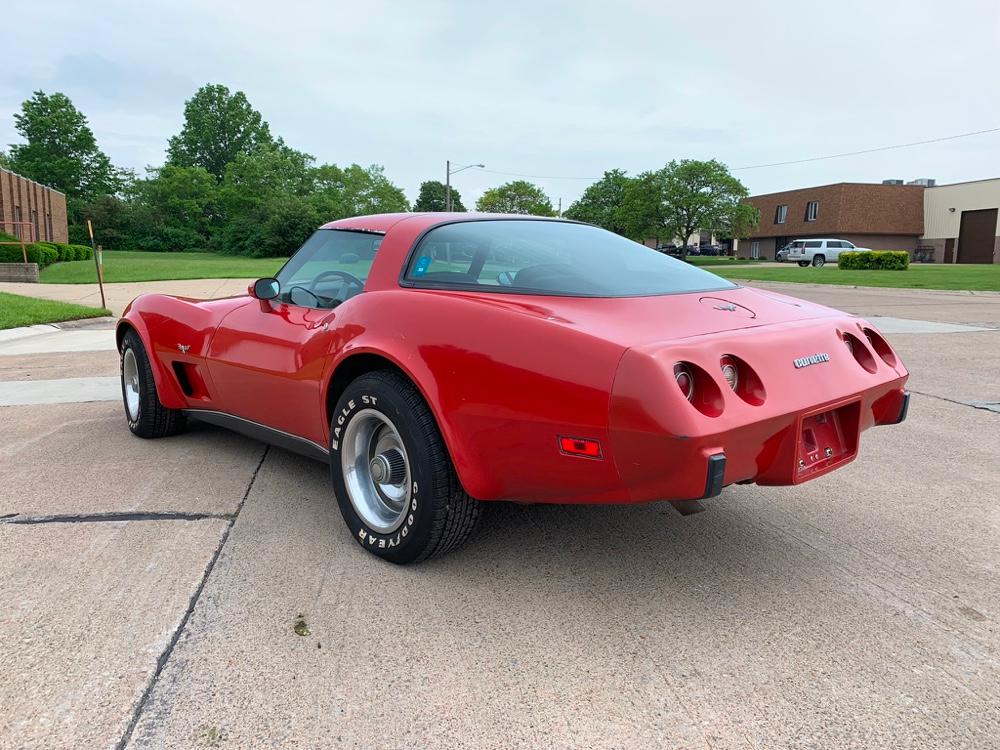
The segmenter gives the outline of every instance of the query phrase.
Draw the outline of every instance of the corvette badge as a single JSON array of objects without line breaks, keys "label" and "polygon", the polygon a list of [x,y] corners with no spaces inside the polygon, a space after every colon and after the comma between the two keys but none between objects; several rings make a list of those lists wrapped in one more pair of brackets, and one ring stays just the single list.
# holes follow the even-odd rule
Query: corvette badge
[{"label": "corvette badge", "polygon": [[799,369],[813,365],[831,361],[828,353],[818,353],[805,357],[793,359],[794,366]]}]

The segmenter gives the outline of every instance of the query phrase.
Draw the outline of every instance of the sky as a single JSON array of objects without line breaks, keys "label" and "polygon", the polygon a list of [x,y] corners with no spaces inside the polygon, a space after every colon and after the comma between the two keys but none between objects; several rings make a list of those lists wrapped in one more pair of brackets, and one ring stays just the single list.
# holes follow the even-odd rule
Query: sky
[{"label": "sky", "polygon": [[167,139],[182,128],[184,101],[207,82],[242,90],[285,142],[329,164],[380,164],[412,201],[422,180],[444,179],[445,163],[486,165],[453,176],[467,206],[487,188],[526,174],[565,208],[607,169],[620,168],[634,174],[680,158],[720,159],[756,194],[834,182],[930,177],[944,183],[1000,176],[1000,132],[879,153],[757,169],[746,168],[1000,127],[1000,4],[994,0],[816,0],[805,2],[544,1],[303,2],[175,0],[157,10],[154,2],[49,2],[32,5],[31,15],[5,29],[0,78],[0,147],[20,141],[12,116],[35,89],[65,92],[88,118],[100,146],[117,165],[137,169],[163,164]]}]

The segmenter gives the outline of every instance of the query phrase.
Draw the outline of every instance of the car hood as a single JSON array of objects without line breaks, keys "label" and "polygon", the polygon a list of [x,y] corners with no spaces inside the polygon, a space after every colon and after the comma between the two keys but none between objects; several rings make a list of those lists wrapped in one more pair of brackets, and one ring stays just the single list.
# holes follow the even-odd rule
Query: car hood
[{"label": "car hood", "polygon": [[466,295],[469,300],[481,304],[500,306],[520,314],[535,316],[556,324],[575,328],[628,348],[715,333],[820,318],[843,317],[843,312],[777,293],[743,287],[722,290],[653,296],[618,298],[591,298],[474,293]]}]

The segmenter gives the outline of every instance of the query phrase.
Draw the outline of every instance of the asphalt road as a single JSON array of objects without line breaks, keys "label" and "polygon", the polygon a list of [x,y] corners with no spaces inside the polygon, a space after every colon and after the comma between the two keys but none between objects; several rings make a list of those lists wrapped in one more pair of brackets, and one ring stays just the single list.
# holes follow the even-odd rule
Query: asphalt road
[{"label": "asphalt road", "polygon": [[[912,372],[913,402],[906,424],[866,432],[857,462],[798,488],[729,487],[700,514],[682,518],[666,503],[632,507],[492,506],[473,542],[457,553],[418,567],[400,568],[379,562],[351,541],[332,499],[324,466],[208,426],[159,442],[132,438],[117,401],[0,406],[0,748],[356,747],[361,748],[995,748],[1000,746],[1000,412],[1000,296],[795,286],[794,293],[854,312],[898,319],[895,330],[941,330],[909,320],[955,323],[989,329],[888,334]],[[0,400],[22,382],[108,377],[118,373],[115,351],[37,352],[0,343]]]}]

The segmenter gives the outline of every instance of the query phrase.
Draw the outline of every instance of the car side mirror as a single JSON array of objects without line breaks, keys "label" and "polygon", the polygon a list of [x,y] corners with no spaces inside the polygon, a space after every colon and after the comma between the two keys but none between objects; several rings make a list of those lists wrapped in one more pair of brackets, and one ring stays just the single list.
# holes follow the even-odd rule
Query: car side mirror
[{"label": "car side mirror", "polygon": [[277,297],[280,291],[280,283],[274,278],[263,278],[255,281],[248,290],[251,296],[263,301],[274,299]]}]

